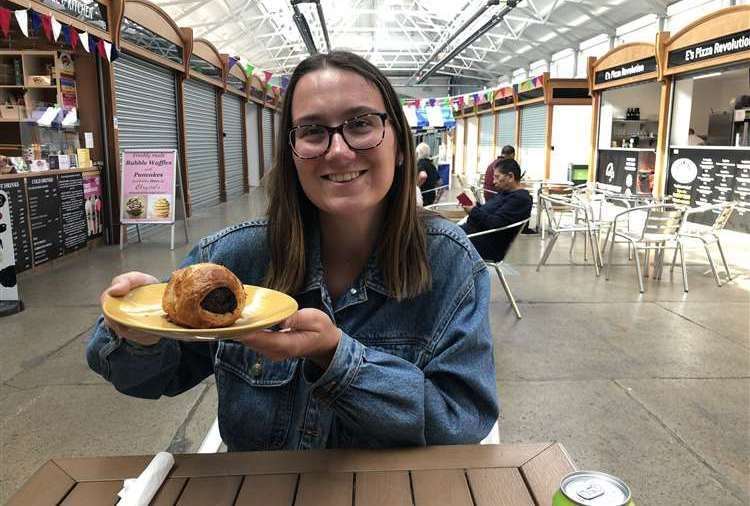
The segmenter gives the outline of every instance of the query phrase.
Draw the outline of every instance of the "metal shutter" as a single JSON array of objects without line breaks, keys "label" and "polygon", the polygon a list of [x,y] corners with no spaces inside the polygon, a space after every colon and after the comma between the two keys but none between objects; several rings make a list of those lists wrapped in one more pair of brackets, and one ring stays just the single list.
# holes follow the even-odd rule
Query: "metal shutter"
[{"label": "metal shutter", "polygon": [[[120,149],[179,149],[175,77],[172,71],[124,53],[113,63],[118,127],[117,133]],[[142,235],[149,235],[157,230],[157,225],[143,225],[139,227]],[[132,237],[135,233],[135,225],[130,225],[127,233]]]},{"label": "metal shutter", "polygon": [[241,196],[244,192],[244,178],[245,170],[243,156],[243,118],[242,113],[243,101],[240,97],[227,92],[223,98],[223,132],[226,184],[226,194],[228,198]]},{"label": "metal shutter", "polygon": [[498,147],[498,151],[506,145],[515,146],[516,128],[516,111],[512,109],[500,111],[498,114],[498,130],[496,134],[497,138],[496,143]]},{"label": "metal shutter", "polygon": [[490,114],[485,114],[479,117],[479,169],[481,174],[483,174],[486,168],[492,160],[493,154],[493,140],[494,116]]},{"label": "metal shutter", "polygon": [[463,174],[464,170],[465,135],[465,119],[459,119],[456,121],[455,142],[455,163],[454,172]]},{"label": "metal shutter", "polygon": [[250,186],[260,186],[260,150],[258,134],[258,122],[259,106],[254,103],[250,102],[246,104],[247,134],[248,167],[249,171],[249,182]]},{"label": "metal shutter", "polygon": [[216,89],[212,86],[196,80],[186,80],[184,84],[184,91],[186,134],[186,143],[190,197],[191,205],[193,209],[209,207],[220,203],[219,158],[218,135],[218,122],[216,98]]},{"label": "metal shutter", "polygon": [[538,104],[530,106],[521,109],[521,139],[520,146],[525,149],[534,148],[545,148],[546,122],[546,115],[547,107],[543,104]]},{"label": "metal shutter", "polygon": [[272,146],[273,148],[272,137],[273,133],[272,128],[272,110],[264,107],[262,111],[262,124],[263,146],[263,165],[264,169],[263,172],[265,176],[271,169],[273,153]]}]

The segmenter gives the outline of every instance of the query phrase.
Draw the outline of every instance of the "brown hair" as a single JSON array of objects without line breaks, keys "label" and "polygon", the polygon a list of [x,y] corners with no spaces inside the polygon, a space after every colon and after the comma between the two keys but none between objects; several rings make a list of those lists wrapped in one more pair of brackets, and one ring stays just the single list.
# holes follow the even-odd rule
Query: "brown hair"
[{"label": "brown hair", "polygon": [[265,282],[268,287],[287,293],[295,293],[303,287],[307,268],[305,250],[305,228],[317,225],[318,210],[306,196],[299,181],[291,149],[288,143],[288,133],[292,127],[292,102],[297,83],[305,74],[329,67],[356,73],[375,86],[381,94],[403,163],[396,167],[393,183],[386,196],[386,212],[380,241],[376,252],[379,265],[384,275],[386,286],[399,300],[414,297],[428,290],[431,284],[431,274],[427,258],[426,233],[422,214],[418,216],[416,201],[416,166],[414,158],[414,144],[411,132],[396,93],[389,81],[376,67],[361,57],[349,52],[333,51],[327,54],[318,54],[307,58],[297,65],[289,81],[283,104],[275,149],[273,169],[268,176],[268,206],[270,263]]}]

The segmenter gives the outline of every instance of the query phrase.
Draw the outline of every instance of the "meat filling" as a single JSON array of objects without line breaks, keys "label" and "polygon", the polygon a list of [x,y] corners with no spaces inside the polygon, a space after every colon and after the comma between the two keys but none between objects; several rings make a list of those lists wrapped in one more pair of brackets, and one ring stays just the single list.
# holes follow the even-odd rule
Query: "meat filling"
[{"label": "meat filling", "polygon": [[217,314],[231,313],[237,308],[237,300],[233,292],[228,287],[220,287],[209,292],[203,299],[200,305],[205,310]]}]

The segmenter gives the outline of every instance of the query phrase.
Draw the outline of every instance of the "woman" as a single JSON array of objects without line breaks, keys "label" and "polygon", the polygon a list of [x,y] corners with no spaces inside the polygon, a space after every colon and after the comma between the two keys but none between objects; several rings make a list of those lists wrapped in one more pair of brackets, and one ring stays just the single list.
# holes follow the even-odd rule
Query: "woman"
[{"label": "woman", "polygon": [[[216,377],[220,432],[230,450],[295,449],[335,447],[385,447],[479,442],[490,430],[498,414],[492,344],[488,321],[489,281],[486,268],[460,229],[445,221],[416,211],[416,175],[410,131],[396,94],[384,75],[364,59],[344,51],[312,56],[299,64],[290,80],[282,113],[275,168],[270,174],[268,218],[235,225],[202,240],[181,265],[207,260],[227,266],[246,284],[261,285],[293,295],[302,309],[280,325],[289,332],[260,331],[229,342],[187,343],[141,334],[100,319],[86,351],[89,364],[125,394],[148,398],[176,395],[191,388],[213,373]],[[107,293],[120,297],[135,287],[158,281],[145,273],[128,273],[115,278]]]},{"label": "woman", "polygon": [[425,143],[420,143],[416,149],[418,177],[419,177],[420,189],[422,193],[423,203],[425,206],[433,204],[436,198],[436,191],[433,190],[439,186],[440,178],[438,172],[430,158],[430,146]]}]

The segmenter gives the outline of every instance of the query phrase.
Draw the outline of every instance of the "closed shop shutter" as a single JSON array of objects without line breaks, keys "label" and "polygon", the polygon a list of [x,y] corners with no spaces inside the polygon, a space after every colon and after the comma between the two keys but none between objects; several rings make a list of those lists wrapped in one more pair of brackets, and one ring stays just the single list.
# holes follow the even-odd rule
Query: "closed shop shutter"
[{"label": "closed shop shutter", "polygon": [[491,114],[485,114],[479,117],[479,162],[478,169],[480,175],[483,174],[487,167],[493,159],[493,144],[494,140],[493,136],[494,130],[494,116]]},{"label": "closed shop shutter", "polygon": [[250,186],[260,186],[260,168],[261,164],[260,155],[260,149],[258,133],[258,123],[259,105],[250,102],[246,104],[247,134],[247,142],[249,178],[249,182]]},{"label": "closed shop shutter", "polygon": [[[118,126],[117,134],[120,150],[141,149],[179,149],[179,137],[175,77],[172,71],[124,53],[113,63],[115,82],[115,92]],[[155,225],[140,226],[141,235],[149,235],[158,229]],[[135,226],[128,226],[128,234],[132,237],[135,233]]]},{"label": "closed shop shutter", "polygon": [[273,148],[272,137],[273,133],[272,118],[272,110],[264,107],[262,111],[262,127],[263,149],[263,171],[264,175],[269,173],[271,169],[273,153]]},{"label": "closed shop shutter", "polygon": [[216,88],[212,86],[196,80],[189,80],[184,82],[184,91],[186,134],[186,143],[189,185],[191,205],[194,210],[220,204],[218,126],[218,120],[216,98]]},{"label": "closed shop shutter", "polygon": [[475,115],[466,119],[466,131],[465,136],[466,148],[464,162],[466,180],[470,184],[476,184],[478,171],[477,171],[479,148],[478,119]]},{"label": "closed shop shutter", "polygon": [[242,134],[243,122],[242,110],[244,100],[237,96],[227,92],[223,97],[224,149],[227,199],[240,196],[244,193],[244,178],[245,170],[243,156],[243,144],[244,140]]},{"label": "closed shop shutter", "polygon": [[500,111],[498,114],[498,130],[496,134],[497,139],[496,144],[498,147],[498,155],[503,146],[510,145],[515,147],[516,142],[515,140],[516,134],[516,111],[512,109]]},{"label": "closed shop shutter", "polygon": [[456,121],[455,142],[455,164],[454,171],[459,174],[463,174],[464,172],[465,135],[465,119],[459,119]]},{"label": "closed shop shutter", "polygon": [[546,123],[546,118],[547,106],[543,104],[539,104],[525,107],[521,109],[521,130],[520,153],[520,163],[524,174],[528,179],[537,180],[544,178]]}]

